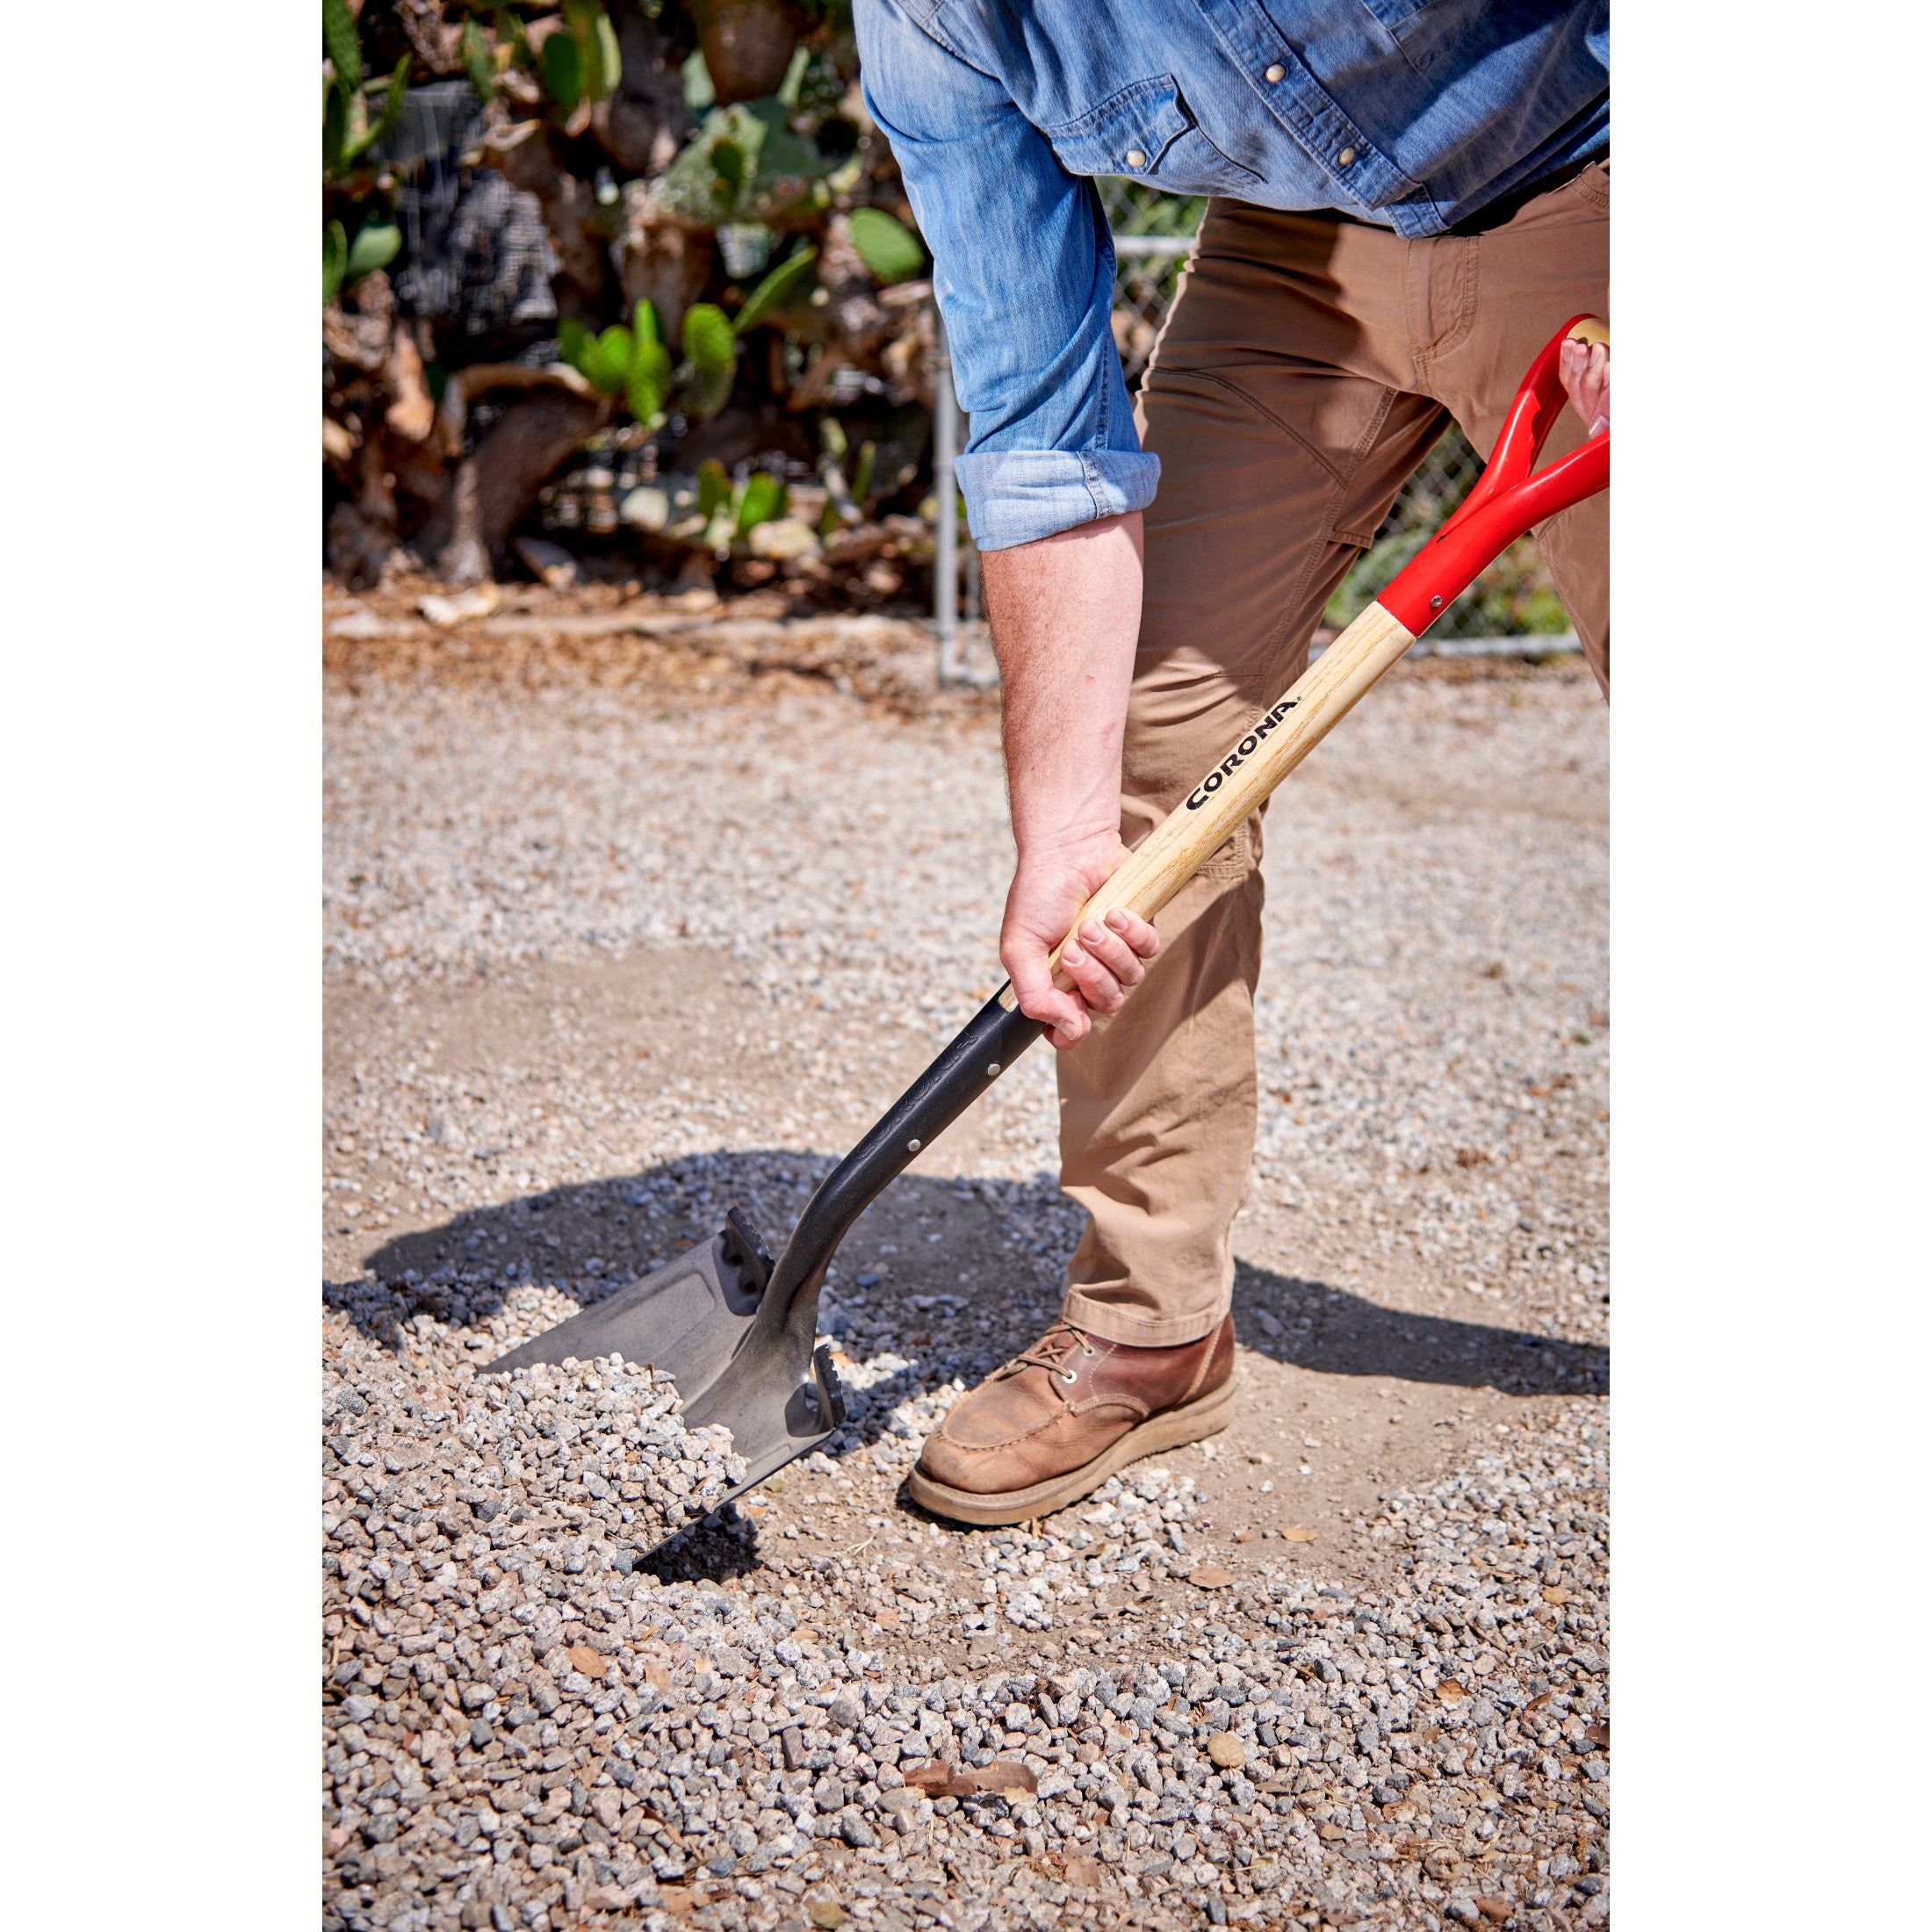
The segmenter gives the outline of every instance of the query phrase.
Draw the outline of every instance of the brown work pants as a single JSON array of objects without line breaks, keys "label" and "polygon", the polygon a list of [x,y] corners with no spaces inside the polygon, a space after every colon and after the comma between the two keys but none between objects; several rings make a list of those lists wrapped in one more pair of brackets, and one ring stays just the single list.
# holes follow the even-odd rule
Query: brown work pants
[{"label": "brown work pants", "polygon": [[[1144,445],[1163,459],[1158,497],[1146,515],[1145,597],[1123,757],[1122,839],[1135,845],[1304,670],[1311,637],[1331,593],[1376,531],[1403,483],[1453,418],[1487,458],[1525,370],[1557,327],[1579,311],[1607,316],[1609,171],[1594,166],[1481,234],[1412,241],[1353,221],[1214,201],[1144,383],[1138,415]],[[1066,1316],[1095,1335],[1126,1344],[1179,1345],[1209,1333],[1230,1303],[1233,1222],[1247,1191],[1258,1106],[1252,1006],[1262,948],[1261,822],[1258,813],[1159,916],[1163,949],[1124,1009],[1058,1061],[1063,1187],[1092,1218],[1069,1269]],[[1608,692],[1608,509],[1600,495],[1534,532],[1593,667]],[[1544,460],[1581,442],[1583,428],[1566,408]]]}]

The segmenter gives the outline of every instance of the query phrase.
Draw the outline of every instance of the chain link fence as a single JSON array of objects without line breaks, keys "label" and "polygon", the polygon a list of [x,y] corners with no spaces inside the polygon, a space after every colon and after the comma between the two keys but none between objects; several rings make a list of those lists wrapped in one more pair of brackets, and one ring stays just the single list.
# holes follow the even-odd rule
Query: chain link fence
[{"label": "chain link fence", "polygon": [[[1116,263],[1114,330],[1130,392],[1138,388],[1158,335],[1175,299],[1187,254],[1207,206],[1205,198],[1162,195],[1136,182],[1109,178],[1096,184],[1115,241]],[[1324,615],[1324,626],[1340,629],[1361,611],[1463,501],[1484,466],[1460,429],[1452,423],[1402,488],[1369,548],[1339,586]],[[1548,638],[1553,650],[1570,642],[1574,633],[1534,542],[1525,537],[1498,559],[1444,615],[1431,631],[1431,641],[1486,638]]]}]

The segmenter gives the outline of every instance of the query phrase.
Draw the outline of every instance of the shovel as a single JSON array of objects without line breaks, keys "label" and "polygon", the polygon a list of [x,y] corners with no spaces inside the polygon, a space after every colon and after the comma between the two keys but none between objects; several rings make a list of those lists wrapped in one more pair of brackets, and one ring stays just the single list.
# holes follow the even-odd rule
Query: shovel
[{"label": "shovel", "polygon": [[[839,1244],[868,1204],[1038,1039],[1045,1027],[1020,1012],[1010,984],[1003,985],[817,1189],[776,1261],[735,1208],[715,1236],[498,1359],[489,1372],[613,1355],[670,1373],[688,1427],[725,1424],[747,1469],[728,1502],[829,1438],[846,1417],[829,1347],[815,1339],[820,1285]],[[1532,467],[1565,400],[1557,373],[1564,341],[1608,343],[1607,327],[1584,315],[1566,324],[1539,353],[1519,387],[1490,460],[1474,489],[1430,543],[1230,750],[1085,905],[1069,933],[1122,906],[1150,920],[1490,562],[1527,530],[1608,487],[1608,430],[1533,475]]]}]

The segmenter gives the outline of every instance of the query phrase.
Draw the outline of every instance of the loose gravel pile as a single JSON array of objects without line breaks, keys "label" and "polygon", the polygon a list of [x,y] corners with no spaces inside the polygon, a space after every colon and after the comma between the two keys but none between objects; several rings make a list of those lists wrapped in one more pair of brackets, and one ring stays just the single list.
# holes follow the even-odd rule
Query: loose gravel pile
[{"label": "loose gravel pile", "polygon": [[[1192,1482],[1159,1468],[1129,1472],[1031,1534],[1016,1529],[974,1540],[981,1602],[948,1601],[917,1582],[863,1627],[789,1586],[664,1583],[631,1551],[653,1508],[675,1516],[731,1474],[711,1431],[685,1436],[654,1378],[615,1361],[479,1381],[456,1335],[418,1313],[400,1372],[388,1352],[342,1337],[330,1375],[326,1731],[329,1923],[415,1932],[454,1925],[551,1927],[633,1910],[656,1928],[700,1906],[724,1928],[835,1924],[1043,1925],[1100,1905],[1143,1925],[1499,1922],[1559,1903],[1603,1922],[1603,1662],[1597,1642],[1606,1456],[1588,1424],[1493,1455],[1425,1494],[1395,1496],[1373,1533],[1408,1552],[1402,1582],[1387,1594],[1279,1580],[1249,1590],[1222,1618],[1114,1662],[941,1677],[917,1640],[936,1624],[1043,1632],[1067,1619],[1068,1600],[1187,1566],[1205,1593],[1234,1581],[1189,1553]],[[753,1524],[739,1517],[717,1532],[748,1541]],[[631,1477],[623,1457],[657,1444]],[[836,1588],[828,1558],[808,1574]]]},{"label": "loose gravel pile", "polygon": [[[1504,1425],[1438,1417],[1447,1473],[1384,1485],[1337,1544],[1303,1540],[1336,1472],[1316,1409],[1237,1454],[1256,1525],[1231,1532],[1215,1444],[1132,1470],[1056,1518],[964,1535],[906,1510],[898,1486],[945,1409],[1048,1313],[1080,1219],[1055,1191],[1051,1060],[1029,1055],[983,1107],[970,1159],[898,1187],[848,1239],[821,1311],[852,1400],[847,1427],[749,1503],[704,1516],[733,1469],[726,1443],[681,1431],[664,1387],[610,1362],[500,1381],[477,1374],[498,1353],[712,1230],[732,1200],[776,1240],[845,1143],[840,1096],[883,1102],[872,1016],[939,1042],[988,990],[1007,850],[993,721],[970,706],[887,717],[828,694],[786,689],[703,704],[561,677],[520,688],[432,679],[331,694],[328,936],[335,984],[393,1005],[529,975],[554,1006],[554,1049],[360,1056],[331,1077],[325,1349],[327,1919],[340,1927],[813,1926],[1597,1926],[1608,1919],[1603,1590],[1605,1454],[1588,1373],[1546,1376]],[[1265,1104],[1254,1208],[1240,1228],[1251,1376],[1332,1363],[1301,1408],[1377,1379],[1347,1287],[1398,1269],[1448,1307],[1411,1323],[1446,1356],[1514,1321],[1550,1356],[1586,1365],[1604,1324],[1602,715],[1571,681],[1489,688],[1421,678],[1386,685],[1281,797],[1269,819],[1269,955],[1258,1009]],[[554,973],[642,947],[710,948],[736,1001],[738,1059],[700,1086],[580,1027]]]}]

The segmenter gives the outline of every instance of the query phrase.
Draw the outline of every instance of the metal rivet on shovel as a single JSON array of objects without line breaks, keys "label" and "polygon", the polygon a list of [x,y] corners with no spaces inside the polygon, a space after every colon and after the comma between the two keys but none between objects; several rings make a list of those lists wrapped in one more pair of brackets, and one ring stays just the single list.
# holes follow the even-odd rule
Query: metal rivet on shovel
[{"label": "metal rivet on shovel", "polygon": [[919,1138],[912,1138],[906,1143],[908,1151],[916,1154],[920,1149],[922,1143]]},{"label": "metal rivet on shovel", "polygon": [[987,1078],[996,1078],[1001,1071],[1000,1063],[993,1062],[987,1066]]}]

